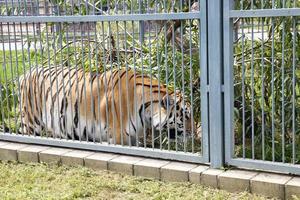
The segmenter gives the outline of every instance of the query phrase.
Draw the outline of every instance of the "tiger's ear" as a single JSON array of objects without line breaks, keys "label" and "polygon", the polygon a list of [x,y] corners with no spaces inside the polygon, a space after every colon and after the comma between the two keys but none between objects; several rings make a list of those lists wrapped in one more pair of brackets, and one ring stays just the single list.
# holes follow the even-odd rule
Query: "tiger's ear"
[{"label": "tiger's ear", "polygon": [[169,108],[175,104],[175,100],[174,100],[173,96],[171,96],[167,94],[166,94],[161,101],[161,103],[162,107],[166,109]]}]

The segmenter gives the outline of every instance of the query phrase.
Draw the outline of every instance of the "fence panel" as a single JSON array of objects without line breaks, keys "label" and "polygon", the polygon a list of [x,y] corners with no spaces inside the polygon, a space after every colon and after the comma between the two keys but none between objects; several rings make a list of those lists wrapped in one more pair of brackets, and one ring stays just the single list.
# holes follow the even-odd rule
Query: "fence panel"
[{"label": "fence panel", "polygon": [[61,1],[56,5],[42,1],[26,1],[20,2],[6,0],[0,3],[0,36],[2,43],[0,54],[2,71],[0,75],[1,90],[0,97],[0,120],[2,131],[0,139],[23,142],[106,151],[200,163],[208,161],[208,139],[206,39],[206,1],[201,1],[199,6],[198,2],[167,1],[151,3],[147,1],[111,1],[104,4],[100,1]]},{"label": "fence panel", "polygon": [[226,163],[235,166],[300,174],[300,160],[299,107],[299,79],[300,37],[299,33],[300,23],[300,6],[299,1],[263,1],[254,3],[249,1],[226,1],[224,9],[224,48],[225,112]]}]

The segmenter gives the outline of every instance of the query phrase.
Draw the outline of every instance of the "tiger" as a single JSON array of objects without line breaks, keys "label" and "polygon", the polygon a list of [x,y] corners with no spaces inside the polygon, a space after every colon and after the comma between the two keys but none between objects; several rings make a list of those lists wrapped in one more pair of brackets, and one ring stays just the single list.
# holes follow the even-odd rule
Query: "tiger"
[{"label": "tiger", "polygon": [[178,135],[185,134],[189,136],[193,133],[196,134],[195,123],[192,119],[191,112],[191,106],[188,101],[184,101],[184,97],[179,90],[173,90],[151,76],[141,73],[136,70],[128,68],[122,68],[100,72],[96,71],[86,72],[85,69],[73,67],[53,67],[44,68],[40,67],[33,68],[21,77],[20,82],[21,124],[20,132],[29,135],[40,135],[44,133],[48,136],[56,138],[106,142],[117,144],[135,145],[139,138],[143,138],[145,134],[145,130],[151,129],[155,131],[169,130],[169,134],[174,137],[175,130]]}]

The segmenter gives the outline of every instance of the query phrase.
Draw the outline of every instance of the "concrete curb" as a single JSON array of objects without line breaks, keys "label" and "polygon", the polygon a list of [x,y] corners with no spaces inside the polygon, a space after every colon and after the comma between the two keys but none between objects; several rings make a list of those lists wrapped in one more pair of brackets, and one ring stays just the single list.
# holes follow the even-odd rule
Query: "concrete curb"
[{"label": "concrete curb", "polygon": [[37,145],[32,145],[0,141],[0,160],[5,161],[34,162],[43,162],[55,164],[61,164],[74,166],[79,165],[98,170],[110,170],[130,175],[134,175],[166,181],[186,182],[188,181],[194,183],[221,189],[231,192],[240,192],[247,191],[256,194],[282,199],[291,199],[295,196],[300,197],[300,177],[296,177],[288,175],[260,172],[256,172],[248,170],[227,170],[209,169],[209,166],[178,162],[168,161],[156,159],[152,159],[134,156],[121,155],[110,153],[87,151],[65,148],[59,148]]}]

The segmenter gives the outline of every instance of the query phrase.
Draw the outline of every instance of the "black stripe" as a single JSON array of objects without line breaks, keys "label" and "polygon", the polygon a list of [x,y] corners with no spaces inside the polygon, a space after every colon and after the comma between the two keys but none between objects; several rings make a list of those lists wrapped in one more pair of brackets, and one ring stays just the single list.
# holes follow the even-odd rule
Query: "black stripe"
[{"label": "black stripe", "polygon": [[136,132],[136,128],[133,122],[131,117],[130,116],[130,120],[132,127],[133,125],[134,132]]},{"label": "black stripe", "polygon": [[109,78],[107,85],[109,86],[111,80],[112,81],[113,81],[118,71],[117,70],[113,72]]},{"label": "black stripe", "polygon": [[78,128],[78,101],[76,100],[74,105],[74,109],[75,113],[74,120],[73,119],[75,127]]},{"label": "black stripe", "polygon": [[126,73],[126,71],[123,71],[121,75],[120,74],[120,78],[119,76],[116,82],[115,81],[113,88],[115,88],[117,84]]},{"label": "black stripe", "polygon": [[85,80],[82,84],[80,96],[80,102],[82,102],[83,95],[83,91],[85,84],[84,85]]},{"label": "black stripe", "polygon": [[33,75],[33,88],[34,86],[33,91],[34,99],[36,111],[38,115],[39,109],[40,111],[38,104],[38,102],[37,97],[40,96],[36,93],[38,93],[37,89],[38,91],[38,87],[39,85],[37,79],[37,75],[35,72]]},{"label": "black stripe", "polygon": [[99,78],[98,73],[94,72],[93,72],[90,74],[90,83],[92,83],[92,86],[94,81],[98,76]]},{"label": "black stripe", "polygon": [[85,125],[83,132],[81,140],[82,139],[88,139],[87,134],[87,130]]},{"label": "black stripe", "polygon": [[[74,137],[75,140],[79,140],[79,137],[77,131],[76,133],[76,129],[77,128],[73,127],[73,133],[72,137]],[[73,139],[74,138],[72,138],[72,139]]]},{"label": "black stripe", "polygon": [[[68,93],[69,96],[73,88],[73,86],[76,81],[76,80],[72,78],[76,75],[76,70],[73,75],[70,77],[69,81],[71,82],[70,87]],[[72,80],[73,80],[73,81],[72,82]]]},{"label": "black stripe", "polygon": [[144,104],[144,110],[146,110],[151,104],[152,103],[156,103],[161,101],[158,100],[154,100],[151,102],[152,101],[145,102],[143,105],[142,103],[139,109],[139,114],[142,124],[143,127],[144,125],[143,119],[141,115],[142,115],[143,107]]},{"label": "black stripe", "polygon": [[61,102],[61,106],[60,115],[61,113],[60,126],[61,132],[65,132],[66,122],[66,111],[68,103],[66,98],[64,97]]}]

